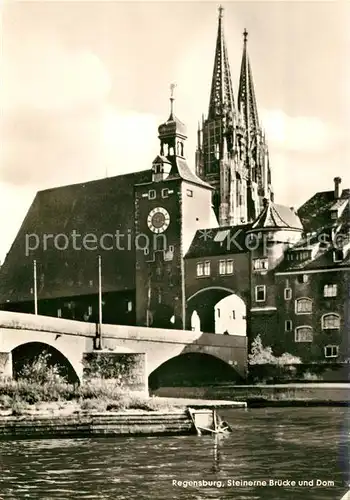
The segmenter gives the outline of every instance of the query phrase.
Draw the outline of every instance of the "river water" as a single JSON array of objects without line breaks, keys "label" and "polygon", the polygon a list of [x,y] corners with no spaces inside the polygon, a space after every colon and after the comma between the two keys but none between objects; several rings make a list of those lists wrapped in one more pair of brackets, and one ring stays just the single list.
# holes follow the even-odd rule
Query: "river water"
[{"label": "river water", "polygon": [[[17,441],[0,442],[0,500],[98,499],[141,500],[193,499],[282,500],[339,500],[346,491],[349,478],[349,410],[345,408],[271,408],[244,410],[223,410],[219,412],[233,427],[233,434],[216,438],[211,436],[157,437],[130,437],[98,439],[81,439]],[[289,486],[276,484],[272,487],[270,481],[290,481]],[[252,481],[248,485],[242,481]]]}]

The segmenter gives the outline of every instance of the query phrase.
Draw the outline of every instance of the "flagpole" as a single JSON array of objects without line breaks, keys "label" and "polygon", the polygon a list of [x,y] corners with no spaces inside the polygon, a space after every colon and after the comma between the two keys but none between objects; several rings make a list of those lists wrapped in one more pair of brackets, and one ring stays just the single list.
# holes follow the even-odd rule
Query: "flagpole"
[{"label": "flagpole", "polygon": [[98,328],[99,328],[100,343],[100,347],[102,350],[102,283],[101,256],[98,256],[98,306],[99,312],[98,316],[99,322]]},{"label": "flagpole", "polygon": [[38,313],[37,294],[37,269],[36,260],[34,260],[33,263],[33,270],[34,288],[34,314],[37,315]]}]

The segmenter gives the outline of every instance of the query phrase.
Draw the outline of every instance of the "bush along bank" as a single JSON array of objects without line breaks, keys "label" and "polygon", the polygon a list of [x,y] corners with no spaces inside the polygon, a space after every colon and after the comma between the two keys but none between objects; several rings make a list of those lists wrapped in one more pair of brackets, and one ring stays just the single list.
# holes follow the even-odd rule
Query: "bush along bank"
[{"label": "bush along bank", "polygon": [[43,353],[30,364],[24,366],[18,376],[18,380],[0,379],[0,439],[19,438],[104,436],[130,434],[181,434],[193,432],[193,426],[185,405],[168,402],[156,397],[149,398],[143,393],[131,392],[124,388],[121,380],[92,379],[81,385],[69,384],[59,371],[59,367],[50,364],[50,355]]},{"label": "bush along bank", "polygon": [[278,357],[274,355],[270,346],[263,346],[260,334],[252,341],[251,351],[248,357],[249,368],[248,373],[248,384],[268,384],[291,383],[339,382],[343,382],[350,381],[350,364],[346,363],[334,363],[329,361],[304,364],[300,358],[288,353],[284,353]]}]

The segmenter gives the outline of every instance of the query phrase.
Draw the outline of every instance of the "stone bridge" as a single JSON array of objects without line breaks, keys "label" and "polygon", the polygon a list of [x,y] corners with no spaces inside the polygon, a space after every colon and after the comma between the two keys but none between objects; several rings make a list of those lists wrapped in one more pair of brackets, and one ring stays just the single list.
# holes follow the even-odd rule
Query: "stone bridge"
[{"label": "stone bridge", "polygon": [[244,378],[246,374],[246,355],[247,347],[246,336],[220,335],[190,331],[157,329],[134,326],[102,325],[100,345],[95,344],[99,341],[95,324],[37,315],[0,311],[0,374],[12,377],[14,357],[20,350],[22,356],[30,351],[30,346],[35,345],[43,350],[48,348],[57,353],[64,362],[68,365],[76,380],[82,382],[86,373],[93,374],[91,366],[96,366],[96,358],[106,357],[111,362],[117,364],[122,359],[133,358],[134,370],[139,387],[147,388],[148,377],[169,366],[168,380],[185,365],[194,366],[193,362],[197,359],[197,365],[201,364],[203,370],[215,380],[216,372],[223,371],[239,378]]}]

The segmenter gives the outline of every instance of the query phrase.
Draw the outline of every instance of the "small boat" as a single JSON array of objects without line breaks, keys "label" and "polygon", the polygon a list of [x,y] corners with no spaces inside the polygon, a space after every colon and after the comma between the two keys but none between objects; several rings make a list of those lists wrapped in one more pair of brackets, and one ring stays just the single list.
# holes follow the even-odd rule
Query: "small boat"
[{"label": "small boat", "polygon": [[188,408],[188,411],[194,426],[196,430],[198,435],[207,434],[222,434],[232,432],[232,430],[228,423],[220,418],[217,414],[216,409],[200,409]]}]

